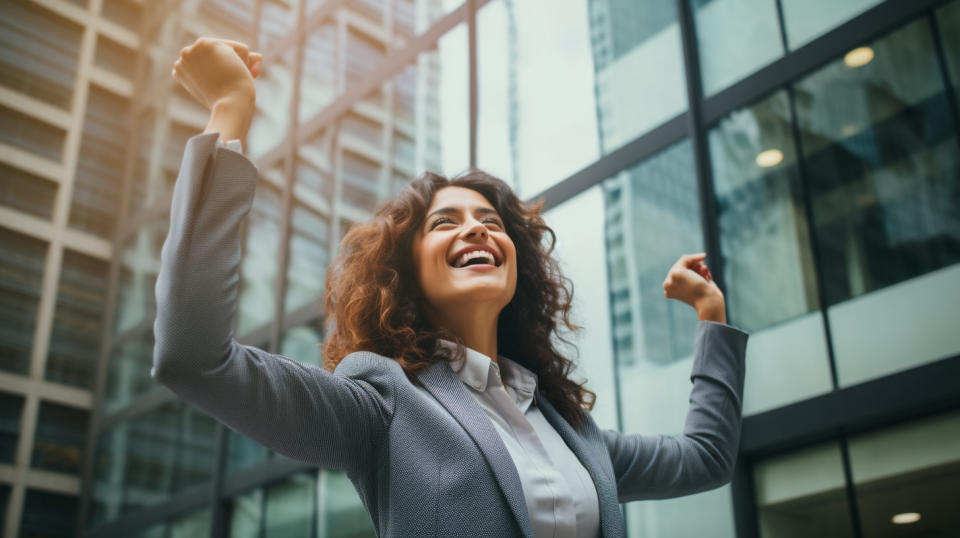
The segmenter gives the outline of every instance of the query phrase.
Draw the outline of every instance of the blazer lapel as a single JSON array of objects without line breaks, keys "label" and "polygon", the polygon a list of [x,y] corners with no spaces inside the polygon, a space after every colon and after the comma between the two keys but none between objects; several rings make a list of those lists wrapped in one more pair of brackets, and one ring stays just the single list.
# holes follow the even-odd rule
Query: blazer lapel
[{"label": "blazer lapel", "polygon": [[464,428],[478,446],[486,459],[525,537],[534,538],[520,479],[511,456],[488,418],[476,403],[474,398],[464,386],[445,360],[439,360],[419,374],[418,378],[424,386]]},{"label": "blazer lapel", "polygon": [[542,392],[538,391],[537,404],[545,418],[551,424],[588,472],[592,479],[595,486],[598,498],[601,533],[604,537],[616,537],[625,536],[625,529],[616,492],[616,484],[606,475],[592,453],[588,450],[586,442],[560,414],[555,409]]}]

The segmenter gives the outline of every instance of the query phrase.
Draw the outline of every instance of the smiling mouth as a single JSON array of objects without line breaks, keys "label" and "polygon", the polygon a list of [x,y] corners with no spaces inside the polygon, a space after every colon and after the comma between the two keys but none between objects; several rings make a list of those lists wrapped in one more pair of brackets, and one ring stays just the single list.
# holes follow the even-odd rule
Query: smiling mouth
[{"label": "smiling mouth", "polygon": [[481,250],[473,250],[475,251],[468,252],[458,257],[450,264],[455,268],[459,268],[483,265],[489,265],[498,267],[501,264],[495,259],[494,255],[489,252]]}]

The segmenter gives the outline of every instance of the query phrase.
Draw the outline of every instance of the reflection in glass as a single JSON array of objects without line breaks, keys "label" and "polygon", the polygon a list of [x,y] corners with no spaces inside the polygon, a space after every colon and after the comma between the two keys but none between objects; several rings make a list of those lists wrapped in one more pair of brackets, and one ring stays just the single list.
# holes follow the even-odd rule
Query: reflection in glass
[{"label": "reflection in glass", "polygon": [[0,226],[0,242],[3,246],[3,255],[0,259],[0,370],[21,374],[26,374],[28,368],[33,341],[33,337],[47,246],[44,242],[17,233]]},{"label": "reflection in glass", "polygon": [[[724,257],[725,295],[731,322],[748,331],[761,329],[817,309],[816,281],[797,169],[789,108],[786,93],[780,92],[750,108],[734,112],[709,132],[710,152],[717,200],[720,241]],[[778,159],[764,163],[761,154],[777,151]]]},{"label": "reflection in glass", "polygon": [[70,538],[75,536],[75,521],[80,500],[76,496],[31,489],[27,489],[24,498],[23,511],[20,524],[19,536],[23,538]]},{"label": "reflection in glass", "polygon": [[149,390],[159,386],[150,376],[153,360],[153,350],[154,344],[153,331],[149,329],[142,332],[128,335],[118,342],[114,342],[114,348],[110,355],[104,399],[103,410],[107,415],[118,411],[136,398]]},{"label": "reflection in glass", "polygon": [[70,250],[64,250],[60,281],[57,292],[57,301],[46,367],[45,379],[92,389],[102,330],[102,318],[105,307],[109,263],[80,254]]},{"label": "reflection in glass", "polygon": [[[693,358],[693,341],[697,320],[696,312],[688,305],[664,298],[662,284],[669,269],[681,254],[702,251],[699,202],[690,142],[685,140],[666,149],[647,160],[607,180],[604,184],[606,199],[606,242],[614,354],[618,369],[621,390],[622,428],[625,432],[678,433],[683,427],[690,390],[689,374]],[[652,538],[676,536],[733,536],[729,486],[716,490],[678,499],[629,503],[627,507],[628,526],[638,535]]]},{"label": "reflection in glass", "polygon": [[796,84],[798,119],[810,183],[814,217],[837,362],[839,383],[845,385],[954,354],[960,349],[960,337],[952,329],[959,314],[957,296],[943,294],[959,289],[960,231],[960,155],[956,130],[950,121],[949,106],[927,19],[918,20],[868,45],[875,54],[871,62],[853,68],[842,57]]},{"label": "reflection in glass", "polygon": [[371,537],[375,536],[373,524],[352,484],[343,472],[323,471],[320,476],[320,492],[322,516],[320,520],[319,536],[323,536],[331,538],[350,538]]},{"label": "reflection in glass", "polygon": [[11,394],[0,392],[0,462],[13,464],[15,458],[19,434],[22,409],[24,401],[22,397]]},{"label": "reflection in glass", "polygon": [[784,50],[780,32],[775,0],[688,0],[693,7],[704,96],[708,96],[730,85],[783,55]]},{"label": "reflection in glass", "polygon": [[315,115],[327,105],[334,100],[340,88],[337,73],[336,60],[336,26],[331,23],[325,23],[318,28],[310,32],[306,39],[303,51],[302,73],[299,106],[298,113],[300,122],[304,122]]},{"label": "reflection in glass", "polygon": [[265,536],[281,536],[293,538],[301,537],[306,538],[311,537],[311,522],[316,505],[316,475],[312,473],[299,473],[288,478],[276,485],[269,487],[266,492],[265,521]]},{"label": "reflection in glass", "polygon": [[[587,0],[559,3],[546,0],[529,0],[521,2],[495,0],[483,7],[477,15],[478,42],[483,44],[478,55],[478,166],[505,180],[523,197],[532,196],[579,170],[597,158],[599,152],[589,22],[584,16],[587,11]],[[543,24],[543,15],[550,12],[551,24]]]},{"label": "reflection in glass", "polygon": [[311,303],[319,304],[324,287],[326,269],[329,262],[329,230],[328,221],[304,207],[298,204],[294,208],[292,219],[292,227],[287,287],[285,294],[285,311],[289,312]]},{"label": "reflection in glass", "polygon": [[[850,438],[849,447],[852,476],[855,484],[864,538],[905,535],[916,536],[945,537],[960,527],[960,519],[955,506],[956,492],[960,490],[960,411],[942,414]],[[907,525],[897,525],[892,522],[893,515],[914,512],[920,514],[920,521]]]},{"label": "reflection in glass", "polygon": [[38,415],[31,467],[59,472],[79,474],[89,415],[88,411],[41,400]]},{"label": "reflection in glass", "polygon": [[[246,139],[245,152],[251,159],[256,159],[271,150],[287,136],[290,123],[290,103],[292,96],[292,75],[293,61],[296,48],[291,48],[273,59],[272,63],[264,65],[264,70],[255,81],[257,96],[257,107]],[[278,5],[271,2],[263,5],[265,8]]]},{"label": "reflection in glass", "polygon": [[282,341],[280,354],[298,361],[318,365],[322,365],[322,356],[320,344],[322,343],[323,336],[319,321],[314,323],[318,326],[308,325],[300,326],[291,329],[284,334]]},{"label": "reflection in glass", "polygon": [[257,187],[251,211],[246,221],[247,229],[246,246],[242,263],[237,327],[237,334],[241,335],[271,320],[274,316],[275,286],[277,274],[277,259],[281,237],[281,206],[280,195],[268,184],[261,181]]},{"label": "reflection in glass", "polygon": [[211,516],[212,512],[208,507],[185,515],[173,520],[169,525],[170,537],[193,537],[202,538],[210,535]]},{"label": "reflection in glass", "polygon": [[263,515],[263,489],[256,489],[248,493],[236,497],[231,501],[230,523],[229,538],[260,538],[261,522]]},{"label": "reflection in glass", "polygon": [[936,12],[936,20],[939,30],[939,35],[942,41],[942,48],[944,52],[947,68],[954,91],[954,95],[956,99],[956,106],[960,107],[960,69],[960,0],[953,0]]},{"label": "reflection in glass", "polygon": [[839,443],[831,442],[760,461],[754,464],[753,473],[760,533],[761,538],[793,538],[797,537],[846,538],[854,536],[845,489],[843,466]]},{"label": "reflection in glass", "polygon": [[269,450],[259,443],[231,430],[228,439],[226,469],[228,473],[250,467],[268,460]]},{"label": "reflection in glass", "polygon": [[687,106],[685,74],[675,3],[656,0],[629,2],[614,0],[596,0],[589,2],[590,18],[590,34],[596,78],[597,110],[602,148],[607,153],[685,110]]},{"label": "reflection in glass", "polygon": [[796,49],[824,33],[845,22],[866,10],[884,1],[882,0],[781,0],[787,41],[789,49]]},{"label": "reflection in glass", "polygon": [[168,216],[151,221],[139,229],[131,240],[125,244],[120,255],[120,265],[117,298],[117,311],[114,323],[114,329],[117,335],[144,323],[152,323],[152,318],[155,308],[155,287],[161,250],[169,228]]}]

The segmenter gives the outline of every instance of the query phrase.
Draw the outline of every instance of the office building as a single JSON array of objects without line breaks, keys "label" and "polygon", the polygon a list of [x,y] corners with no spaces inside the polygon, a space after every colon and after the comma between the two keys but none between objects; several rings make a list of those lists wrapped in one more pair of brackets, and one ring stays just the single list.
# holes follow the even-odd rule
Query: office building
[{"label": "office building", "polygon": [[960,526],[950,502],[960,483],[960,307],[960,0],[522,0],[8,0],[0,3],[0,446],[2,536],[166,537],[281,536],[371,536],[373,527],[347,477],[274,454],[182,401],[150,377],[153,346],[154,288],[172,191],[185,142],[205,126],[207,112],[172,81],[169,69],[182,47],[205,35],[241,40],[264,54],[264,72],[257,81],[257,112],[243,148],[262,174],[246,224],[235,335],[240,342],[318,365],[324,320],[321,304],[325,270],[346,230],[425,169],[452,175],[472,165],[500,175],[528,199],[544,198],[547,222],[557,231],[557,255],[574,283],[580,374],[599,397],[592,416],[603,427],[653,435],[681,433],[687,406],[696,314],[689,306],[663,298],[662,280],[681,253],[702,252],[725,294],[729,323],[750,332],[740,454],[734,482],[719,489],[675,499],[626,504],[627,533],[634,537],[953,536]]}]

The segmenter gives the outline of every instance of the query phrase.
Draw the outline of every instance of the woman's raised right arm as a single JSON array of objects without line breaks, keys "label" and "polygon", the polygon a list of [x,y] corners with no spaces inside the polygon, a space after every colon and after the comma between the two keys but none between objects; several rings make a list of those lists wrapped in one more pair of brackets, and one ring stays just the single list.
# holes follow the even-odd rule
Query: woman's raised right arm
[{"label": "woman's raised right arm", "polygon": [[[216,144],[221,131],[213,130],[188,140],[173,196],[169,232],[161,252],[161,264],[156,285],[157,315],[154,326],[155,338],[153,377],[187,400],[239,432],[287,456],[331,468],[347,469],[364,467],[386,430],[392,415],[392,381],[396,376],[388,362],[366,353],[352,358],[351,371],[365,373],[362,380],[337,374],[239,343],[233,338],[232,324],[236,309],[241,253],[240,223],[250,210],[258,177],[256,167],[241,154]],[[243,125],[243,119],[225,116],[233,107],[214,107],[210,125]],[[255,245],[251,247],[274,249],[276,245]],[[224,134],[229,140],[243,133]]]}]

